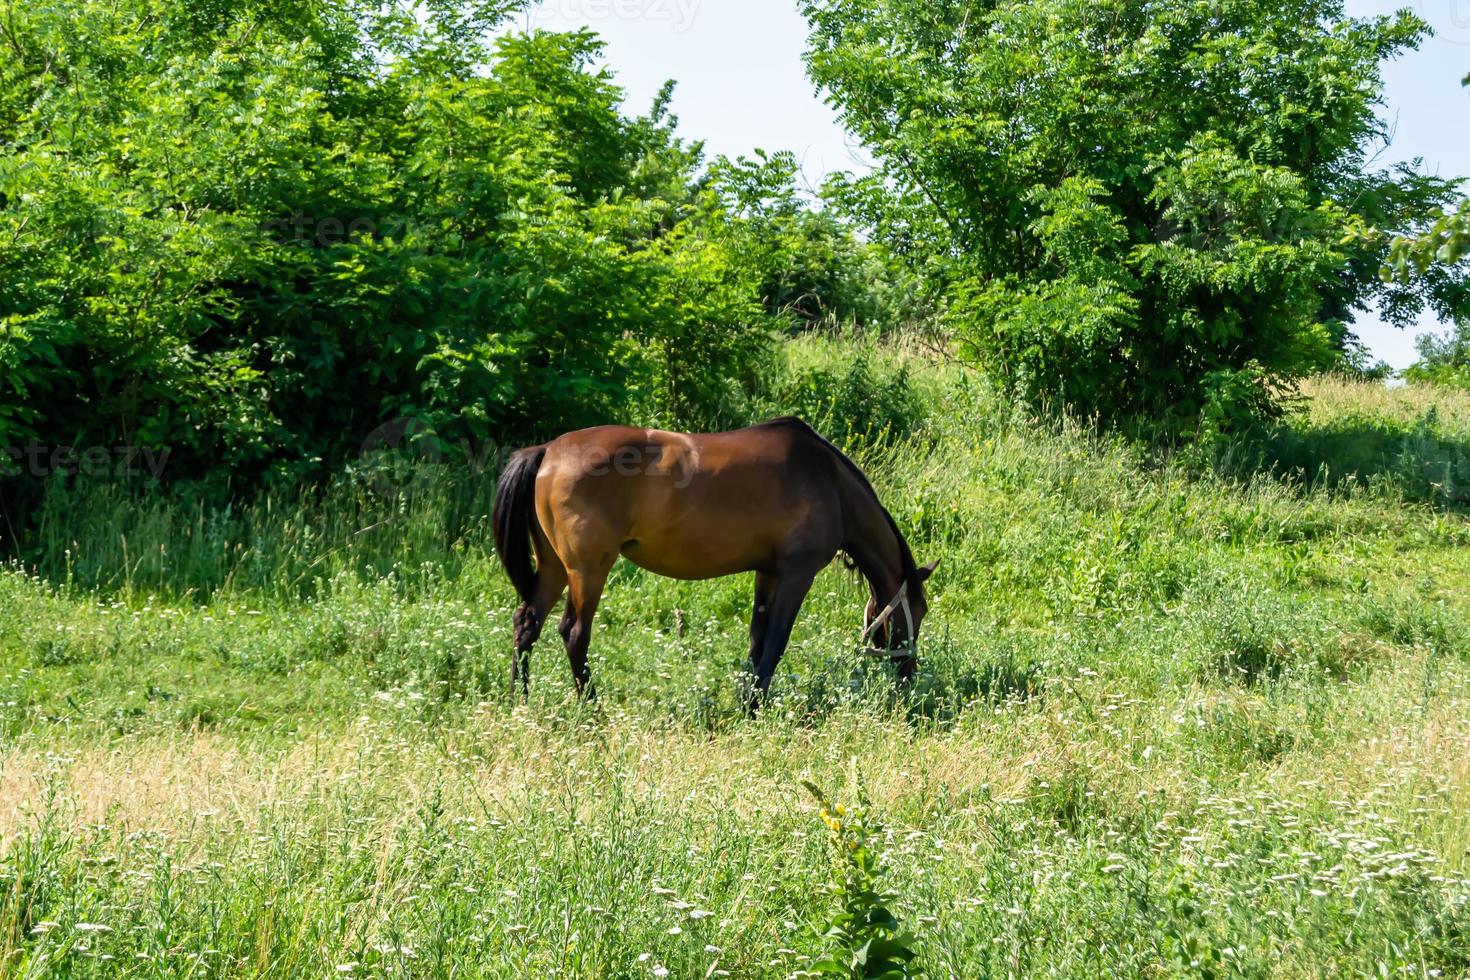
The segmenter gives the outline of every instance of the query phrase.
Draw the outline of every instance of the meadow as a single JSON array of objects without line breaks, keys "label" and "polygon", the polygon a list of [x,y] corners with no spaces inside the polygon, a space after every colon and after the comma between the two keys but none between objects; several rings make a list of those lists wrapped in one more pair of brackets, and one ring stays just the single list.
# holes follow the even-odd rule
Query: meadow
[{"label": "meadow", "polygon": [[[562,647],[549,632],[535,651],[529,704],[507,698],[512,593],[489,548],[488,475],[429,468],[390,481],[366,469],[315,492],[263,495],[226,511],[106,484],[56,488],[40,513],[36,552],[0,571],[0,977],[804,976],[822,963],[847,861],[802,782],[815,783],[861,825],[884,868],[879,881],[922,976],[1470,976],[1470,394],[1320,378],[1273,431],[1204,460],[1145,451],[1077,422],[1036,422],[1006,406],[970,371],[923,362],[908,374],[888,363],[858,389],[908,390],[916,408],[905,431],[842,431],[923,562],[939,557],[915,688],[896,694],[887,667],[857,654],[864,585],[838,563],[823,573],[804,610],[766,710],[752,722],[740,710],[750,579],[674,583],[620,563],[608,588],[591,653],[599,700],[577,703]],[[850,350],[808,339],[784,354],[817,381],[782,395],[827,432],[850,422],[835,392]]]}]

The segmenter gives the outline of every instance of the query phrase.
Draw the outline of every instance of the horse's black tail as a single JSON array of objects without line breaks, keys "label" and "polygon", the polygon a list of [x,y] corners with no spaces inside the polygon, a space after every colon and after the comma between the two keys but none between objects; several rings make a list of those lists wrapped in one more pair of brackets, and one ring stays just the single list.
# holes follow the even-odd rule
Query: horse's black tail
[{"label": "horse's black tail", "polygon": [[546,446],[538,446],[515,453],[498,480],[492,512],[493,532],[497,555],[523,602],[531,603],[536,592],[537,572],[532,562],[531,531],[536,519],[534,501],[537,474],[546,452]]}]

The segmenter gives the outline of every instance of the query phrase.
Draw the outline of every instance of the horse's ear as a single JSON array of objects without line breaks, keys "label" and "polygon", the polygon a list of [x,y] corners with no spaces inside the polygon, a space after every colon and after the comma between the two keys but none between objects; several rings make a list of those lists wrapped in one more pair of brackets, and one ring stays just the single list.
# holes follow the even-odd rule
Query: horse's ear
[{"label": "horse's ear", "polygon": [[939,565],[939,558],[932,562],[919,568],[918,573],[921,581],[927,581],[932,575]]}]

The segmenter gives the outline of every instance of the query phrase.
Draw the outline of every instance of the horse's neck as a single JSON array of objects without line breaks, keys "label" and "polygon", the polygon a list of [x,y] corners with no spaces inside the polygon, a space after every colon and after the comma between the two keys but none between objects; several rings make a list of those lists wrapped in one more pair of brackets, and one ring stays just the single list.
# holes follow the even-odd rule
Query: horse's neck
[{"label": "horse's neck", "polygon": [[872,589],[875,599],[885,604],[897,591],[903,581],[904,574],[900,543],[892,526],[875,497],[866,488],[855,485],[846,496],[844,516],[848,539],[843,547],[853,558]]}]

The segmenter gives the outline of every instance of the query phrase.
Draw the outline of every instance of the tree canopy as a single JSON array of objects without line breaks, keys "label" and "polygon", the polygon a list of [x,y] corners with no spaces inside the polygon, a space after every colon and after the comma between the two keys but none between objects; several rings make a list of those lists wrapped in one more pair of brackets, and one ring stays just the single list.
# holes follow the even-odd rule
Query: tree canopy
[{"label": "tree canopy", "polygon": [[1379,118],[1382,61],[1420,43],[1427,26],[1411,13],[1348,19],[1336,0],[1265,3],[1258,0],[1047,0],[1002,4],[965,0],[815,0],[803,5],[811,24],[809,70],[849,128],[878,158],[874,175],[843,180],[836,191],[850,210],[947,283],[948,323],[965,349],[1009,390],[1030,401],[1057,404],[1116,420],[1145,417],[1176,433],[1269,407],[1273,385],[1332,365],[1351,344],[1350,318],[1377,303],[1392,322],[1408,323],[1426,306],[1447,317],[1467,308],[1465,277],[1447,270],[1407,283],[1380,279],[1387,241],[1351,235],[1353,228],[1408,229],[1426,212],[1456,199],[1454,183],[1406,168],[1374,169],[1370,156],[1386,135]]},{"label": "tree canopy", "polygon": [[868,253],[845,228],[796,206],[788,156],[703,165],[701,147],[676,137],[666,91],[644,115],[628,115],[592,33],[511,33],[501,26],[513,2],[385,4],[370,0],[252,0],[181,5],[157,0],[70,0],[56,4],[7,4],[0,20],[0,445],[172,445],[175,474],[311,474],[347,459],[384,420],[419,417],[448,440],[507,440],[636,416],[651,422],[715,425],[749,392],[773,334],[802,302],[865,316],[853,271]]},{"label": "tree canopy", "polygon": [[[506,19],[524,0],[207,0],[74,0],[35,5],[0,0],[0,465],[3,478],[15,446],[171,446],[173,475],[242,482],[320,476],[342,465],[383,423],[411,416],[455,446],[512,442],[606,420],[703,427],[746,421],[769,388],[774,337],[816,323],[935,323],[995,380],[1017,396],[1175,435],[1257,416],[1284,381],[1353,358],[1352,316],[1374,304],[1402,324],[1429,308],[1449,320],[1469,313],[1457,182],[1371,164],[1382,139],[1380,64],[1420,42],[1427,28],[1412,14],[1353,20],[1332,0],[1103,0],[999,4],[974,0],[809,0],[809,73],[879,163],[870,176],[839,175],[823,188],[824,207],[798,191],[795,157],[779,152],[705,162],[702,147],[677,136],[668,87],[645,112],[629,112],[592,33],[513,33]],[[1415,274],[1382,277],[1386,262]]]}]

